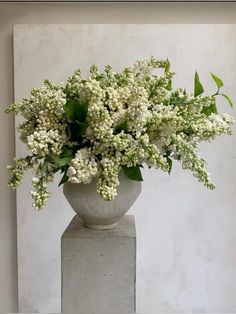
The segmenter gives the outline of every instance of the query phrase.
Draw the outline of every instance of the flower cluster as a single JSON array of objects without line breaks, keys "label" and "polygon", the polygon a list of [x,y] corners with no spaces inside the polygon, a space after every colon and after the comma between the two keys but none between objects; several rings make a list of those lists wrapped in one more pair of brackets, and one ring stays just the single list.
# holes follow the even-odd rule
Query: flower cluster
[{"label": "flower cluster", "polygon": [[82,183],[86,184],[90,183],[97,173],[97,163],[95,159],[95,157],[91,152],[91,150],[85,147],[77,151],[74,158],[69,162],[69,167],[67,171],[68,179],[69,182],[74,183]]},{"label": "flower cluster", "polygon": [[101,160],[100,176],[99,174],[97,185],[98,189],[98,191],[102,197],[106,200],[110,200],[114,199],[117,194],[117,187],[119,184],[118,175],[120,170],[120,166],[118,162],[117,161],[112,159],[105,158]]},{"label": "flower cluster", "polygon": [[[114,72],[110,66],[106,66],[102,74],[94,64],[90,69],[88,78],[84,79],[79,69],[68,79],[65,85],[52,83],[47,80],[41,88],[34,88],[31,92],[31,96],[11,105],[6,111],[22,115],[25,120],[18,127],[21,139],[27,146],[31,154],[24,158],[16,159],[14,165],[9,168],[12,175],[9,185],[14,188],[20,184],[24,173],[27,169],[32,168],[35,174],[32,182],[35,190],[31,192],[34,206],[39,209],[44,206],[49,196],[47,186],[53,179],[54,174],[60,170],[64,173],[60,184],[67,182],[78,184],[89,184],[94,178],[97,183],[97,190],[102,198],[109,201],[116,197],[119,183],[119,172],[123,170],[129,178],[136,180],[142,180],[140,168],[144,164],[170,173],[173,159],[179,161],[184,169],[190,169],[194,176],[208,188],[213,189],[206,167],[206,161],[199,156],[198,144],[202,141],[209,141],[222,134],[232,135],[231,126],[233,122],[232,117],[224,113],[218,113],[216,99],[218,95],[224,96],[232,106],[230,98],[219,91],[224,84],[216,75],[211,74],[217,86],[217,92],[211,96],[202,96],[203,88],[196,72],[194,93],[187,93],[185,89],[180,88],[173,90],[172,85],[173,74],[170,70],[170,60],[159,60],[152,58],[137,61],[132,67],[126,67],[119,73]],[[155,75],[156,69],[163,74]]]}]

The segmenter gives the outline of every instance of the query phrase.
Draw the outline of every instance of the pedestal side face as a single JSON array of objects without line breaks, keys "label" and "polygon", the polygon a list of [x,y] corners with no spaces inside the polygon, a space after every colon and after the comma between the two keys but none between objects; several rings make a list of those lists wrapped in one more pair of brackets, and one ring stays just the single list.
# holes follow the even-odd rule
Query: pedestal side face
[{"label": "pedestal side face", "polygon": [[[120,222],[119,226],[111,232],[105,231],[90,230],[81,226],[77,231],[77,236],[75,236],[75,224],[71,224],[68,228],[69,230],[73,226],[72,236],[68,237],[68,232],[65,233],[62,239],[62,311],[69,314],[73,312],[86,314],[113,313],[135,313],[135,292],[136,270],[136,238],[133,232],[129,232],[127,228],[134,229],[133,219],[128,216]],[[125,230],[122,228],[126,226]]]}]

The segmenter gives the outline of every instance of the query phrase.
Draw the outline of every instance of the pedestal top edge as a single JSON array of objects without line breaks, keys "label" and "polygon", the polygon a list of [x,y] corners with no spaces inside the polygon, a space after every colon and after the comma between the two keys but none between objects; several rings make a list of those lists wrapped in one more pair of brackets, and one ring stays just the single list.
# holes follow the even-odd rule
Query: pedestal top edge
[{"label": "pedestal top edge", "polygon": [[66,229],[62,236],[62,239],[67,238],[77,238],[110,237],[136,237],[135,220],[133,215],[124,215],[119,222],[116,227],[112,228],[113,229],[101,230],[90,229],[86,227],[85,227],[77,215],[72,219],[72,220]]}]

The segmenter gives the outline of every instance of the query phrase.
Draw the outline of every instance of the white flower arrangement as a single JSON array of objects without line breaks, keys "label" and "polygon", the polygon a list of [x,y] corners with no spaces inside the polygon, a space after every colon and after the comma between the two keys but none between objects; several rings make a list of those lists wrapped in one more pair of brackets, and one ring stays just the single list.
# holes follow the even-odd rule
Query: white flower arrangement
[{"label": "white flower arrangement", "polygon": [[[226,98],[232,107],[232,102],[228,96],[220,92],[223,82],[215,75],[211,74],[217,86],[217,92],[211,96],[202,96],[204,90],[196,71],[195,76],[194,93],[187,93],[185,89],[180,88],[173,91],[171,82],[174,73],[170,71],[170,60],[158,60],[152,57],[149,59],[139,60],[131,67],[125,67],[121,73],[113,72],[111,66],[106,66],[104,72],[100,73],[94,64],[90,69],[90,74],[85,80],[78,69],[68,80],[66,84],[56,84],[46,80],[41,88],[32,89],[30,97],[11,105],[6,111],[22,115],[25,120],[18,128],[22,142],[25,143],[31,154],[23,158],[15,159],[15,164],[9,167],[12,176],[9,182],[10,187],[15,188],[21,183],[24,172],[28,169],[33,169],[35,175],[31,182],[35,190],[31,192],[34,208],[39,209],[44,206],[49,196],[48,183],[52,181],[55,173],[59,171],[63,173],[60,184],[67,182],[89,184],[92,179],[96,178],[98,192],[102,198],[108,201],[116,198],[119,181],[118,174],[123,169],[125,173],[130,179],[142,181],[141,168],[144,164],[170,173],[172,165],[172,160],[178,160],[182,165],[183,169],[190,169],[194,176],[208,188],[213,189],[206,167],[206,161],[198,155],[198,144],[202,141],[209,141],[222,134],[232,135],[231,126],[233,122],[232,117],[224,113],[218,113],[216,103],[216,96],[220,95]],[[159,76],[153,75],[153,69],[163,69],[163,74]]]}]

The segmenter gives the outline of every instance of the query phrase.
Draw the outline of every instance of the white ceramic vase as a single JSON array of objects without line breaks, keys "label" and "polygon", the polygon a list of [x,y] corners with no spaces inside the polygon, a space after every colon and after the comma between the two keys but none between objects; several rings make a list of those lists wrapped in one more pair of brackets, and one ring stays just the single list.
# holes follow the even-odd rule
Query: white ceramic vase
[{"label": "white ceramic vase", "polygon": [[119,175],[120,184],[118,187],[118,194],[114,200],[110,201],[106,201],[98,194],[96,186],[96,180],[92,180],[91,184],[73,184],[68,182],[63,185],[63,192],[68,202],[81,219],[86,226],[93,229],[109,229],[115,227],[122,216],[129,210],[140,194],[142,187],[141,182],[128,179],[122,170]]}]

